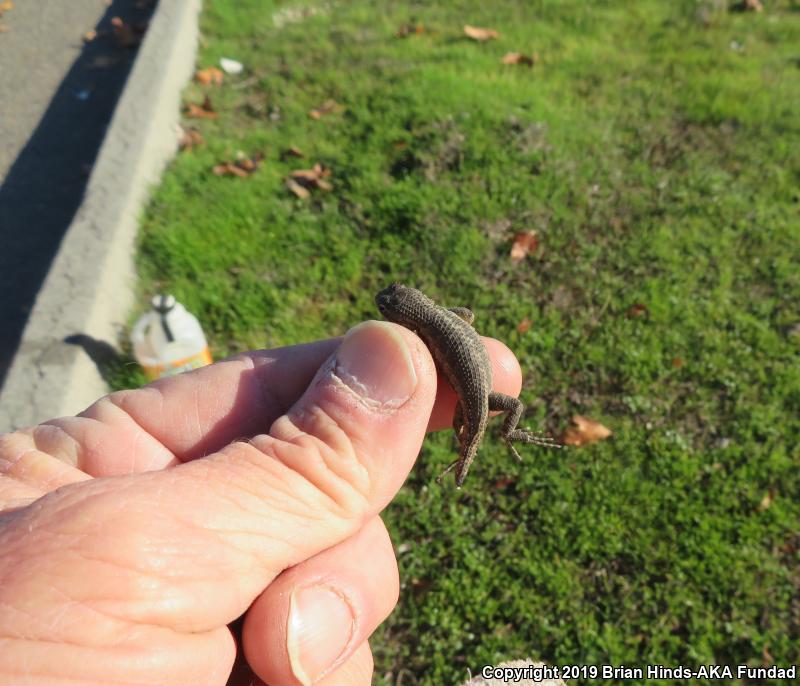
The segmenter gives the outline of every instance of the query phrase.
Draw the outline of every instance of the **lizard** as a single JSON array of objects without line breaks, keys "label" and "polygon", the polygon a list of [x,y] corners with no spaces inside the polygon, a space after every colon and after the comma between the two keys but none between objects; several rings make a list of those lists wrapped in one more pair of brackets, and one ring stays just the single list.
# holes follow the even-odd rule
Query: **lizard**
[{"label": "lizard", "polygon": [[507,412],[502,428],[501,435],[508,448],[518,460],[522,459],[512,443],[516,441],[548,447],[563,447],[554,439],[517,427],[525,408],[519,399],[492,390],[492,368],[490,358],[478,333],[473,327],[474,313],[466,307],[446,308],[438,305],[419,290],[394,282],[375,296],[375,303],[384,317],[415,332],[427,346],[441,372],[453,388],[457,396],[453,426],[459,445],[459,457],[440,475],[439,480],[455,468],[456,487],[461,487],[480,446],[492,411]]}]

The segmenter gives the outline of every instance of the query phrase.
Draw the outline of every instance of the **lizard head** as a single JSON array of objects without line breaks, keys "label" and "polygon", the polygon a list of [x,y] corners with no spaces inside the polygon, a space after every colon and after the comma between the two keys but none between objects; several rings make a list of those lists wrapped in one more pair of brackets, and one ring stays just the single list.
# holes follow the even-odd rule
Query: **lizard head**
[{"label": "lizard head", "polygon": [[414,315],[419,313],[420,306],[434,305],[421,291],[398,283],[394,283],[379,292],[375,299],[376,304],[381,313],[387,320],[404,325],[412,323]]}]

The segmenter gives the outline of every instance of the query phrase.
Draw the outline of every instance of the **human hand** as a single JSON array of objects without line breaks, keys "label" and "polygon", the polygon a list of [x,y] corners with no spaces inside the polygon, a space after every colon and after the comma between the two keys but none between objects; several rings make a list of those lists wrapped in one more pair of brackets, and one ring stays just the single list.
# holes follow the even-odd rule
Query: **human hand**
[{"label": "human hand", "polygon": [[[409,330],[384,322],[368,322],[352,329],[345,338],[252,353],[101,399],[77,417],[63,418],[0,437],[0,681],[22,686],[102,684],[221,685],[230,678],[237,645],[228,625],[244,615],[242,643],[249,668],[270,686],[309,684],[357,686],[371,682],[372,660],[367,638],[396,605],[399,583],[391,541],[378,515],[400,487],[414,463],[426,430],[449,427],[456,399],[450,386],[439,382],[427,347]],[[496,391],[517,395],[521,372],[514,356],[501,342],[485,339],[493,364]]]}]

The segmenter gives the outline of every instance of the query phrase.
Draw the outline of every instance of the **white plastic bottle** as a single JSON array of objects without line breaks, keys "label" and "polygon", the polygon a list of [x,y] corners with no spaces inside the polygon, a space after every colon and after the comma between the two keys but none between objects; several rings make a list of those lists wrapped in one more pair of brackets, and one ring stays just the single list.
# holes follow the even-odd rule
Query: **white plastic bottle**
[{"label": "white plastic bottle", "polygon": [[148,379],[152,380],[210,364],[212,360],[205,336],[197,319],[170,295],[155,295],[151,301],[152,309],[141,317],[135,324],[131,336],[135,358],[142,367]]}]

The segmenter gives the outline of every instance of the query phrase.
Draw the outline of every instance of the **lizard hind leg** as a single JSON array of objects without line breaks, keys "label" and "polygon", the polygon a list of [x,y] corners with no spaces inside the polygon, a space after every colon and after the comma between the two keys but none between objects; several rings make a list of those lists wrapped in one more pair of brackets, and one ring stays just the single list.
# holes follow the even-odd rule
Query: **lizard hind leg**
[{"label": "lizard hind leg", "polygon": [[489,396],[489,411],[509,412],[505,418],[501,432],[503,439],[512,453],[518,460],[522,459],[512,442],[520,442],[537,445],[543,447],[563,447],[552,438],[539,433],[516,428],[524,410],[524,405],[519,399],[493,391]]},{"label": "lizard hind leg", "polygon": [[[453,427],[459,447],[459,455],[463,454],[464,421],[463,414],[463,407],[461,402],[457,401],[455,408],[453,420]],[[458,467],[459,469],[456,474],[456,480],[459,481],[459,476],[461,472],[460,466],[464,460],[460,457],[451,463],[436,479],[437,483],[441,484],[445,476]]]}]

